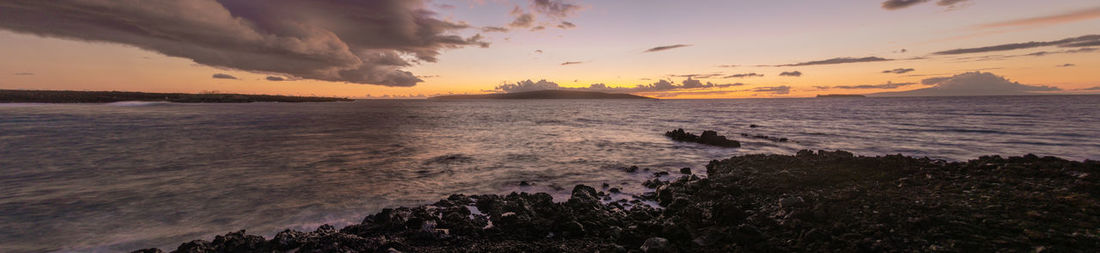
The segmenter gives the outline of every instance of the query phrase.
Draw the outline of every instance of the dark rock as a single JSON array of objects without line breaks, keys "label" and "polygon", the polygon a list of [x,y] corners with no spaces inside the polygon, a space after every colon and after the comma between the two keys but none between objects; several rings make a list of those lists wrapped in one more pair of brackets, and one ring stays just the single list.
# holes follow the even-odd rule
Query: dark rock
[{"label": "dark rock", "polygon": [[671,248],[667,239],[659,237],[653,237],[648,239],[641,245],[640,250],[646,253],[662,253],[673,252],[675,251]]},{"label": "dark rock", "polygon": [[756,128],[760,126],[753,124],[752,124],[748,127],[752,128]]},{"label": "dark rock", "polygon": [[681,169],[680,168],[680,173],[685,174],[690,174],[688,175],[692,174],[691,168],[686,167]]},{"label": "dark rock", "polygon": [[132,253],[163,253],[163,251],[159,249],[155,248],[150,248],[146,249],[143,249],[132,251]]},{"label": "dark rock", "polygon": [[610,187],[609,192],[614,193],[621,193],[621,190],[618,188],[611,188]]},{"label": "dark rock", "polygon": [[638,171],[639,167],[635,166],[629,166],[631,167],[624,168],[624,171],[629,173],[633,173]]},{"label": "dark rock", "polygon": [[740,142],[728,139],[724,136],[720,136],[714,131],[705,131],[699,136],[687,132],[682,129],[672,130],[664,134],[675,141],[686,142],[693,142],[708,145],[723,147],[740,147]]},{"label": "dark rock", "polygon": [[522,181],[518,184],[521,186],[525,186],[523,187],[529,186],[531,186],[529,185],[531,184],[526,181]]}]

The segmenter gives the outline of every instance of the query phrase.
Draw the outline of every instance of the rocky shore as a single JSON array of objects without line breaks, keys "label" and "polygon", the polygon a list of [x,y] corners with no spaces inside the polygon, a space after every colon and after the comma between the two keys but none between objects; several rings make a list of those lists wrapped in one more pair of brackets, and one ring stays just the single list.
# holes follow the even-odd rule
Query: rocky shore
[{"label": "rocky shore", "polygon": [[[1031,155],[1016,157],[987,156],[965,162],[952,162],[895,155],[862,158],[843,151],[802,151],[795,155],[745,155],[708,163],[704,179],[683,169],[670,180],[653,179],[646,186],[655,189],[632,200],[610,201],[606,192],[582,184],[574,187],[569,201],[554,203],[548,193],[513,193],[506,195],[454,195],[430,205],[389,209],[367,217],[361,223],[339,229],[326,225],[312,232],[284,231],[269,239],[239,231],[216,237],[211,241],[198,240],[181,244],[174,252],[709,252],[810,251],[1040,251],[1069,252],[1092,251],[1100,247],[1100,161],[1079,162]],[[162,252],[158,248],[135,252]],[[647,201],[659,203],[653,208]]]}]

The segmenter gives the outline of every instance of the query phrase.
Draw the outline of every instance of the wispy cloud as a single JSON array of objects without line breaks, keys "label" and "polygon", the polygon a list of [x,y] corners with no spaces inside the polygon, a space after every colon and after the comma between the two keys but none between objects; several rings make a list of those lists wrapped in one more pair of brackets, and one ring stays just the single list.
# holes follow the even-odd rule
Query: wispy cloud
[{"label": "wispy cloud", "polygon": [[217,79],[239,79],[236,77],[228,74],[220,73],[216,73],[212,75],[212,78]]},{"label": "wispy cloud", "polygon": [[763,74],[753,73],[744,73],[740,74],[733,74],[724,76],[723,78],[738,78],[757,77],[761,77],[765,76]]},{"label": "wispy cloud", "polygon": [[1019,43],[1002,44],[998,45],[982,47],[956,49],[941,51],[932,53],[938,55],[952,55],[978,53],[1003,51],[1034,48],[1050,46],[1069,47],[1083,47],[1100,45],[1100,35],[1087,35],[1082,36],[1053,41],[1043,41],[1039,42],[1035,41]]},{"label": "wispy cloud", "polygon": [[1056,67],[1072,67],[1077,65],[1074,64],[1069,63],[1065,64],[1059,65]]},{"label": "wispy cloud", "polygon": [[917,83],[908,82],[898,83],[888,82],[883,84],[875,84],[853,85],[843,85],[833,86],[829,87],[817,86],[818,88],[831,89],[894,89],[902,87],[916,84]]},{"label": "wispy cloud", "polygon": [[485,26],[487,27],[482,27],[481,30],[483,32],[508,32],[509,30],[508,28],[492,26]]},{"label": "wispy cloud", "polygon": [[798,71],[791,71],[787,72],[783,72],[779,74],[779,76],[798,77],[802,76],[802,72]]},{"label": "wispy cloud", "polygon": [[561,65],[563,66],[568,65],[572,65],[585,63],[582,61],[568,61],[560,64]]},{"label": "wispy cloud", "polygon": [[643,53],[657,52],[662,51],[679,48],[691,46],[692,45],[684,44],[674,44],[676,45],[660,46],[651,48],[644,51]]},{"label": "wispy cloud", "polygon": [[591,84],[587,87],[563,87],[556,83],[545,80],[536,81],[528,80],[505,84],[495,87],[495,91],[510,93],[543,90],[572,90],[591,91],[621,93],[635,93],[658,92],[685,90],[718,89],[745,85],[740,83],[717,84],[709,82],[704,82],[691,78],[687,78],[678,85],[668,80],[660,80],[656,82],[648,84],[640,84],[630,87],[610,87],[602,83]]},{"label": "wispy cloud", "polygon": [[563,21],[556,26],[561,29],[567,29],[574,28],[577,26],[571,22]]},{"label": "wispy cloud", "polygon": [[1100,7],[1098,7],[1089,9],[1079,10],[1052,15],[1006,21],[980,25],[979,28],[996,28],[1022,26],[1043,26],[1050,25],[1073,22],[1091,19],[1100,18]]},{"label": "wispy cloud", "polygon": [[883,73],[902,74],[914,71],[916,70],[912,68],[897,68],[897,69],[881,71]]},{"label": "wispy cloud", "polygon": [[752,89],[751,91],[753,92],[762,93],[767,93],[781,95],[790,93],[791,87],[789,86],[784,85],[782,86],[760,87]]},{"label": "wispy cloud", "polygon": [[35,75],[34,73],[26,72],[17,72],[19,73],[14,73],[14,75],[19,76],[28,76]]},{"label": "wispy cloud", "polygon": [[[893,10],[900,9],[927,2],[931,0],[887,0],[882,3],[882,9]],[[968,0],[937,0],[937,5],[946,7],[953,8],[962,3],[968,2]]]},{"label": "wispy cloud", "polygon": [[265,79],[269,81],[285,81],[286,79],[282,77],[272,76],[267,76]]},{"label": "wispy cloud", "polygon": [[839,57],[830,59],[797,63],[792,64],[774,65],[777,67],[805,66],[818,65],[844,64],[849,63],[874,62],[883,61],[891,61],[891,59],[887,59],[879,57],[864,57],[860,58],[846,57]]}]

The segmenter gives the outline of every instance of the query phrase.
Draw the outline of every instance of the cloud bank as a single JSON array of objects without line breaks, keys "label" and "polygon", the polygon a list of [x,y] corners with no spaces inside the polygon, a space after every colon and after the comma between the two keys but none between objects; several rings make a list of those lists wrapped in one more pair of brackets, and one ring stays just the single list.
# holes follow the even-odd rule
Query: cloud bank
[{"label": "cloud bank", "polygon": [[401,69],[423,62],[435,62],[441,50],[471,46],[489,46],[477,35],[465,39],[453,33],[468,28],[465,24],[437,19],[422,0],[327,1],[287,0],[254,1],[244,0],[143,1],[139,0],[93,0],[71,1],[6,0],[0,2],[0,29],[42,36],[87,41],[105,42],[129,45],[175,57],[187,58],[199,64],[263,73],[275,73],[306,79],[392,86],[412,86],[422,81],[411,73]]},{"label": "cloud bank", "polygon": [[871,95],[880,96],[981,96],[1004,95],[1025,95],[1042,94],[1042,92],[1058,91],[1062,90],[1052,86],[1026,85],[1011,81],[1003,77],[995,75],[991,73],[978,71],[959,74],[951,77],[941,77],[925,79],[921,83],[936,86],[909,91],[878,93]]},{"label": "cloud bank", "polygon": [[781,76],[796,77],[800,77],[802,74],[802,72],[798,71],[791,71],[789,72],[782,72],[778,75]]}]

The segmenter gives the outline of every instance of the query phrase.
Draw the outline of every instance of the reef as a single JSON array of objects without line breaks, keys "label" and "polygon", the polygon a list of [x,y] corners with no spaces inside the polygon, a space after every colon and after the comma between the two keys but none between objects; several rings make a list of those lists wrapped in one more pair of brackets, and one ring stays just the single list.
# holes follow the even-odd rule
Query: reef
[{"label": "reef", "polygon": [[[503,195],[454,195],[429,205],[388,209],[366,217],[362,222],[339,229],[325,224],[313,232],[284,231],[269,239],[239,231],[215,237],[212,241],[197,240],[180,245],[174,252],[637,252],[912,251],[1034,251],[1079,252],[1100,248],[1100,161],[1075,161],[1031,155],[1016,157],[984,156],[964,163],[896,155],[872,157],[856,156],[846,151],[803,151],[793,155],[745,155],[708,163],[705,177],[681,172],[676,178],[666,173],[646,184],[654,190],[630,200],[609,201],[608,194],[583,184],[573,187],[569,200],[555,203],[547,193],[514,193]],[[157,248],[135,252],[162,252]]]},{"label": "reef", "polygon": [[675,141],[684,142],[691,142],[714,146],[735,148],[741,146],[740,142],[728,139],[724,136],[719,135],[714,131],[703,131],[701,135],[697,135],[687,132],[683,129],[677,129],[675,130],[666,132],[665,135]]}]

